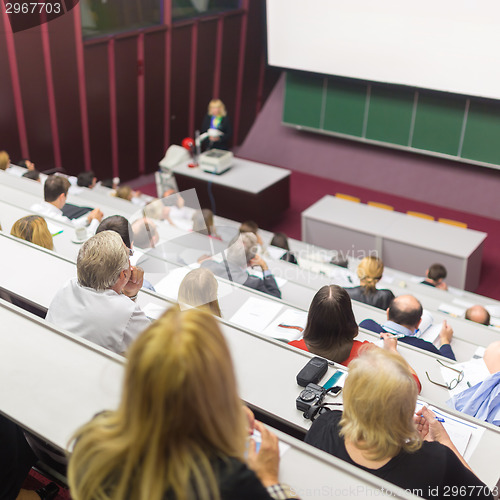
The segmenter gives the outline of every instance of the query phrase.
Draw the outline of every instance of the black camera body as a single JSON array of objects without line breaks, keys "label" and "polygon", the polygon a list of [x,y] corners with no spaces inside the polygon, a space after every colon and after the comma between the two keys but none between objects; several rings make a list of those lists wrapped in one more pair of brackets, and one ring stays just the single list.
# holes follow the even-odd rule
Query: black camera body
[{"label": "black camera body", "polygon": [[301,411],[306,412],[314,405],[320,405],[323,401],[326,394],[326,390],[322,387],[318,385],[313,383],[309,383],[301,392],[296,400],[296,408]]}]

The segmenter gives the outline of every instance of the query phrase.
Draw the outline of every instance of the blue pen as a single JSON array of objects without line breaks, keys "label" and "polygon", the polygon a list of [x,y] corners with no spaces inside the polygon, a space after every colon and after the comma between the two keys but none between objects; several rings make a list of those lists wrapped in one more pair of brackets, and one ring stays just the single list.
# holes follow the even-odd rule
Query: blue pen
[{"label": "blue pen", "polygon": [[440,422],[442,423],[446,422],[445,421],[443,418],[439,417],[436,416],[435,419]]}]

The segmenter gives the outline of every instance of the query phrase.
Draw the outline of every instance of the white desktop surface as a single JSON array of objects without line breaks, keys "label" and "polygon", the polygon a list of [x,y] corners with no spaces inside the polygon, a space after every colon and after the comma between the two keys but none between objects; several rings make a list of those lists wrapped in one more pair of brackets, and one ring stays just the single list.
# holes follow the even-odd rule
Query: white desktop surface
[{"label": "white desktop surface", "polygon": [[356,203],[327,195],[301,213],[304,217],[339,226],[415,246],[432,249],[437,252],[459,257],[468,257],[483,242],[487,235],[486,233],[413,217],[403,213],[386,210],[360,203]]},{"label": "white desktop surface", "polygon": [[172,172],[224,186],[256,194],[264,190],[274,184],[291,175],[291,171],[286,169],[271,166],[239,158],[234,158],[234,162],[232,168],[220,175],[216,175],[205,172],[199,167],[191,168],[187,165],[191,162],[186,162],[177,166],[172,169]]}]

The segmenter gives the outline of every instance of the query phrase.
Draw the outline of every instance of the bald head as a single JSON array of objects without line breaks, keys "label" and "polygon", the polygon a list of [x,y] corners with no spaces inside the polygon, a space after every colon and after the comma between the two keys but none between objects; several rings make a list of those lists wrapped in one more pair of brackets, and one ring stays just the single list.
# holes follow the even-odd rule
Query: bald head
[{"label": "bald head", "polygon": [[483,359],[488,369],[491,374],[495,373],[500,372],[500,341],[496,341],[489,345],[485,351]]},{"label": "bald head", "polygon": [[490,315],[484,307],[480,305],[474,305],[466,310],[465,317],[467,319],[474,322],[485,325],[490,325]]},{"label": "bald head", "polygon": [[395,298],[392,302],[387,312],[389,321],[392,321],[411,330],[416,329],[420,323],[423,310],[420,302],[412,295],[403,295]]}]

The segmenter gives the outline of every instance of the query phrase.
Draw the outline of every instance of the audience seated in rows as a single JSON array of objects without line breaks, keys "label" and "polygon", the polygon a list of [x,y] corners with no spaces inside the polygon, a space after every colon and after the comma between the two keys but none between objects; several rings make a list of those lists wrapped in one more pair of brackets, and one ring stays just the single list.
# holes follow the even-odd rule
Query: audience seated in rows
[{"label": "audience seated in rows", "polygon": [[[314,296],[309,309],[306,326],[304,330],[302,339],[289,342],[288,344],[312,353],[343,365],[348,366],[364,349],[377,347],[369,341],[359,341],[354,339],[358,334],[358,327],[352,309],[351,299],[345,289],[337,285],[325,285]],[[384,341],[384,348],[397,352],[397,338],[385,332],[380,334]],[[420,390],[421,386],[417,376],[414,371],[410,368],[414,374]]]},{"label": "audience seated in rows", "polygon": [[411,373],[403,359],[392,353],[377,349],[372,349],[363,353],[351,363],[343,391],[343,412],[337,411],[325,412],[315,420],[306,436],[306,442],[360,468],[424,498],[445,497],[447,489],[465,492],[464,496],[493,499],[486,486],[477,478],[454,445],[442,424],[428,408],[424,407],[414,416],[418,391]]},{"label": "audience seated in rows", "polygon": [[260,233],[258,224],[255,221],[247,220],[240,225],[239,232],[242,233],[252,233],[256,236],[257,240],[257,253],[260,255],[266,255],[266,247]]},{"label": "audience seated in rows", "polygon": [[11,229],[11,235],[50,250],[54,250],[53,238],[43,217],[36,215],[30,215],[21,218],[14,223]]},{"label": "audience seated in rows", "polygon": [[156,225],[154,221],[145,217],[132,222],[132,231],[134,244],[139,248],[144,249],[155,248],[159,241],[159,234]]},{"label": "audience seated in rows", "polygon": [[447,270],[442,264],[436,263],[429,267],[426,271],[426,278],[421,283],[426,285],[444,290],[448,290],[448,286],[444,280],[447,275]]},{"label": "audience seated in rows", "polygon": [[483,306],[479,305],[475,305],[468,308],[465,313],[465,319],[475,322],[480,324],[489,326],[491,320],[489,312]]},{"label": "audience seated in rows", "polygon": [[[175,307],[170,309],[138,338],[129,349],[122,400],[117,410],[104,412],[96,416],[76,433],[68,470],[68,476],[72,497],[81,500],[92,500],[102,496],[102,492],[111,492],[114,499],[144,499],[153,500],[199,498],[228,500],[241,499],[253,500],[292,497],[278,481],[279,461],[278,438],[247,414],[237,393],[237,385],[229,349],[214,317],[195,308],[181,312]],[[255,427],[262,434],[262,444],[257,452],[254,440],[247,446],[248,435]]]},{"label": "audience seated in rows", "polygon": [[10,158],[9,154],[5,151],[0,151],[0,170],[6,171],[9,168],[10,164]]},{"label": "audience seated in rows", "polygon": [[66,203],[70,182],[64,176],[51,175],[46,180],[44,184],[44,201],[34,205],[29,209],[39,214],[62,222],[71,223],[76,227],[83,227],[89,224],[89,231],[93,234],[102,219],[103,215],[100,209],[96,208],[89,212],[86,218],[74,219],[70,219],[62,214],[62,209]]},{"label": "audience seated in rows", "polygon": [[[483,358],[480,360],[473,359],[469,362],[461,365],[468,378],[467,365],[476,365],[472,368],[474,376],[477,381],[472,385],[461,392],[453,396],[447,403],[456,410],[490,423],[494,425],[500,426],[500,340],[490,344],[486,349]],[[478,373],[483,373],[479,377]]]},{"label": "audience seated in rows", "polygon": [[182,309],[191,307],[198,308],[205,308],[215,315],[221,318],[221,312],[218,300],[218,283],[212,271],[211,270],[201,267],[191,271],[185,276],[180,285],[178,293],[178,302]]},{"label": "audience seated in rows", "polygon": [[73,279],[57,292],[50,305],[47,315],[47,321],[119,354],[124,353],[133,340],[149,325],[149,321],[135,300],[143,282],[143,271],[129,264],[129,251],[125,246],[120,236],[115,231],[103,231],[93,236],[85,242],[79,252],[77,260],[77,279]]},{"label": "audience seated in rows", "polygon": [[29,170],[21,176],[24,178],[25,178],[36,181],[37,182],[41,182],[40,176],[40,172],[36,170]]},{"label": "audience seated in rows", "polygon": [[439,336],[441,346],[438,350],[434,344],[418,337],[418,328],[422,320],[423,309],[421,303],[414,297],[410,295],[403,295],[394,299],[387,310],[387,322],[381,325],[370,319],[366,319],[359,324],[360,327],[377,333],[388,332],[397,336],[399,341],[419,348],[434,354],[438,354],[453,360],[456,359],[451,346],[453,334],[453,330],[444,320]]},{"label": "audience seated in rows", "polygon": [[298,264],[297,260],[293,252],[290,251],[288,240],[287,236],[283,233],[279,232],[275,233],[270,243],[271,246],[277,247],[286,250],[285,254],[279,259],[295,264]]},{"label": "audience seated in rows", "polygon": [[[254,233],[241,233],[237,239],[230,245],[227,251],[227,261],[220,263],[209,259],[202,262],[201,266],[211,270],[215,275],[243,285],[281,299],[281,293],[274,277],[263,258],[257,254],[257,238]],[[247,270],[247,266],[260,267],[262,271],[262,278],[256,276],[250,275]]]},{"label": "audience seated in rows", "polygon": [[[134,255],[134,244],[135,242],[132,227],[126,218],[122,216],[116,215],[108,217],[101,222],[96,231],[96,234],[105,231],[113,231],[119,234],[131,257]],[[145,279],[143,279],[143,284],[142,288],[155,292],[153,285]]]},{"label": "audience seated in rows", "polygon": [[192,218],[193,224],[193,231],[200,233],[219,240],[221,239],[216,230],[213,217],[213,212],[208,209],[203,209],[195,211]]},{"label": "audience seated in rows", "polygon": [[86,171],[80,173],[77,178],[77,186],[92,189],[96,186],[97,182],[97,178],[95,175],[93,171]]},{"label": "audience seated in rows", "polygon": [[346,289],[352,299],[382,309],[386,310],[394,298],[392,291],[387,289],[377,289],[376,286],[382,277],[384,269],[384,265],[381,259],[374,256],[369,256],[362,259],[357,268],[357,274],[360,280],[360,286]]}]

